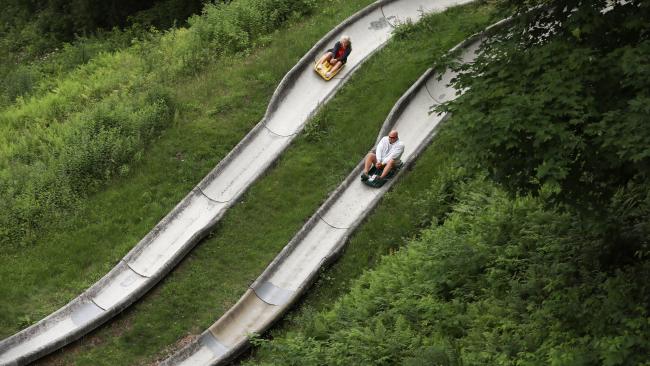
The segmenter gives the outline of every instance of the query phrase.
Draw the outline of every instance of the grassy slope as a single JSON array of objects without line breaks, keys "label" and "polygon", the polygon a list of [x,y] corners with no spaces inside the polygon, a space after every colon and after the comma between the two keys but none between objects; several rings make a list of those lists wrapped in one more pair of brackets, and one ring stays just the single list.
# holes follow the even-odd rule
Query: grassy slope
[{"label": "grassy slope", "polygon": [[[410,39],[392,45],[371,62],[318,118],[320,128],[314,128],[307,137],[301,137],[281,160],[276,168],[247,194],[243,202],[233,209],[215,231],[215,238],[204,241],[179,267],[171,277],[117,321],[63,351],[63,355],[46,358],[46,363],[107,364],[127,364],[151,359],[157,351],[188,333],[198,333],[236,301],[242,290],[261,270],[293,234],[372,143],[376,131],[393,103],[435,57],[480,26],[467,27],[477,20],[456,10],[451,17],[441,16],[435,30],[446,36],[433,39],[427,31],[412,35]],[[89,222],[103,223],[85,231],[85,237],[93,238],[99,234],[112,233],[114,238],[128,235],[128,224],[154,210],[159,214],[155,219],[140,219],[141,224],[129,234],[136,240],[203,175],[196,173],[198,166],[212,166],[215,162],[214,149],[228,151],[236,139],[230,143],[221,125],[215,126],[213,120],[251,120],[249,125],[236,124],[244,132],[262,116],[264,102],[260,103],[257,119],[247,106],[258,106],[249,93],[235,93],[242,90],[235,85],[229,90],[233,93],[221,95],[213,89],[213,83],[230,82],[237,84],[231,76],[219,81],[224,66],[217,72],[209,73],[184,87],[179,85],[179,97],[191,101],[185,111],[188,117],[195,117],[192,123],[180,125],[167,133],[154,149],[158,164],[147,159],[134,178],[151,183],[151,172],[159,178],[166,172],[166,179],[154,189],[142,190],[150,184],[133,185],[119,182],[108,192],[95,198],[100,200],[79,215]],[[262,81],[254,81],[247,77],[252,72],[241,64],[240,77],[250,83],[252,89],[273,88],[275,73],[282,74],[284,70],[261,71],[255,74]],[[111,211],[91,218],[92,208],[111,202]],[[338,154],[328,166],[314,164],[322,154]],[[398,222],[389,213],[384,220],[409,228],[409,216]],[[328,177],[324,186],[313,187],[311,177],[319,175]],[[373,263],[386,249],[379,247],[364,261]],[[252,62],[276,57],[262,52],[248,58]],[[106,249],[115,261],[121,256],[119,249]],[[134,212],[138,214],[122,214],[120,219],[108,219],[113,212]],[[129,207],[117,207],[125,203],[115,198],[133,197]],[[293,45],[297,41],[289,36],[275,41]],[[410,63],[400,63],[400,53],[409,55]],[[191,126],[195,133],[187,137],[181,137]],[[363,93],[375,89],[383,93]],[[336,141],[336,151],[332,151],[332,141]],[[171,141],[169,145],[161,146],[162,141]],[[202,115],[202,107],[211,112]],[[164,203],[154,197],[165,197]],[[200,128],[201,121],[210,122]],[[220,141],[216,146],[209,141]]]}]

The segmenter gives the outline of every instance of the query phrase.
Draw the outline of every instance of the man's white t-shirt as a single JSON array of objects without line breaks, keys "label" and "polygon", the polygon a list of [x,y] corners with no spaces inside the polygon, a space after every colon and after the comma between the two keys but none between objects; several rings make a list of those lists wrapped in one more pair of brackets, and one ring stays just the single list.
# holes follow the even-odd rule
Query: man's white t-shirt
[{"label": "man's white t-shirt", "polygon": [[390,159],[399,160],[404,150],[404,144],[398,139],[392,144],[390,144],[388,136],[384,136],[377,145],[376,150],[376,154],[377,160],[383,164],[387,164]]}]

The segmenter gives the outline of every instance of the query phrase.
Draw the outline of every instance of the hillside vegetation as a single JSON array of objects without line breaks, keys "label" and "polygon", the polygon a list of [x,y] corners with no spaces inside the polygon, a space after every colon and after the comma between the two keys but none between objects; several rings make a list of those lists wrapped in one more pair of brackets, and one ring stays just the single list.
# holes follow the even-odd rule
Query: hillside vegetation
[{"label": "hillside vegetation", "polygon": [[153,0],[137,1],[111,0],[98,2],[89,0],[55,0],[45,1],[23,0],[1,0],[0,7],[3,11],[0,15],[0,95],[0,107],[12,103],[19,97],[27,97],[37,88],[41,88],[45,78],[69,71],[78,65],[83,64],[102,52],[109,52],[129,46],[132,40],[144,36],[150,28],[167,29],[175,25],[185,25],[185,20],[192,14],[200,13],[202,6],[202,0]]},{"label": "hillside vegetation", "polygon": [[[176,107],[172,123],[156,133],[155,137],[129,165],[128,171],[115,175],[86,196],[75,197],[74,209],[57,211],[40,222],[28,246],[3,246],[0,251],[0,299],[0,335],[6,337],[36,322],[70,301],[102,277],[168,213],[250,130],[263,116],[270,97],[282,78],[313,44],[342,19],[368,4],[371,0],[338,0],[326,11],[317,11],[306,17],[293,17],[275,31],[266,35],[268,44],[256,46],[247,51],[208,61],[193,74],[178,76],[169,91],[169,98]],[[267,59],[279,60],[269,66]]]},{"label": "hillside vegetation", "polygon": [[[428,199],[451,202],[451,211],[394,255],[386,257],[376,268],[363,274],[332,306],[323,301],[303,312],[271,340],[257,339],[261,348],[247,364],[282,365],[650,365],[650,290],[646,281],[650,272],[650,186],[648,182],[650,128],[648,48],[650,5],[644,0],[623,3],[593,2],[554,1],[538,12],[528,13],[487,44],[476,64],[459,68],[465,73],[456,82],[468,92],[442,108],[454,113],[433,147],[448,158],[446,166],[435,166],[442,178],[432,181]],[[520,14],[531,2],[508,1],[504,5]]]},{"label": "hillside vegetation", "polygon": [[128,174],[133,163],[138,161],[151,141],[174,122],[178,106],[171,97],[170,90],[180,78],[189,76],[208,64],[232,55],[244,52],[266,41],[268,34],[290,19],[295,19],[314,10],[313,0],[239,0],[228,5],[207,3],[202,14],[188,19],[189,28],[180,28],[162,32],[152,31],[143,39],[135,39],[128,49],[112,53],[101,53],[86,64],[47,82],[41,91],[27,98],[19,98],[16,102],[0,112],[0,246],[4,252],[30,245],[40,234],[44,220],[51,221],[73,209],[82,198],[104,186],[113,177]]}]

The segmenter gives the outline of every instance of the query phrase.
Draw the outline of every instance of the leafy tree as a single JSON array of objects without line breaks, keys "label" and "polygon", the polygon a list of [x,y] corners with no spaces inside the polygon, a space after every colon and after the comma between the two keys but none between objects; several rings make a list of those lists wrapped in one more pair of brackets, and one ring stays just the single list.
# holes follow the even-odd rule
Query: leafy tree
[{"label": "leafy tree", "polygon": [[75,34],[81,35],[94,33],[98,28],[107,29],[126,26],[129,22],[129,17],[146,10],[161,7],[170,13],[165,14],[161,11],[153,11],[159,16],[161,21],[149,17],[152,26],[171,25],[168,19],[183,21],[191,14],[199,12],[202,6],[202,0],[183,1],[175,0],[147,0],[143,1],[111,0],[98,2],[89,0],[52,0],[44,1],[26,0],[2,0],[2,7],[7,10],[0,16],[3,21],[4,27],[9,28],[35,22],[38,30],[43,33],[52,35],[62,41],[69,41],[73,39]]},{"label": "leafy tree", "polygon": [[647,215],[650,211],[650,189],[647,183],[650,171],[650,102],[650,64],[647,56],[650,51],[650,2],[640,0],[625,2],[591,1],[552,1],[532,12],[525,12],[537,2],[513,0],[504,3],[520,15],[508,32],[499,33],[486,42],[476,63],[460,67],[462,73],[457,80],[457,86],[468,90],[465,94],[442,108],[455,113],[457,120],[450,128],[456,136],[466,163],[485,167],[497,181],[510,188],[511,192],[551,192],[550,201],[568,204],[591,220],[591,225],[607,225],[611,246],[607,251],[613,263],[629,260],[632,256],[647,255],[650,230]]},{"label": "leafy tree", "polygon": [[[645,179],[647,172],[650,154],[646,141],[650,141],[650,127],[646,122],[650,112],[648,107],[650,71],[646,55],[650,49],[649,24],[642,20],[650,17],[650,5],[646,2],[633,1],[623,4],[615,4],[611,10],[605,12],[605,1],[587,2],[556,1],[547,9],[523,17],[510,32],[497,35],[484,47],[484,52],[474,65],[463,67],[464,72],[458,79],[458,86],[471,88],[468,92],[445,108],[457,114],[461,122],[452,126],[456,132],[470,139],[463,147],[475,162],[481,160],[490,168],[495,178],[518,191],[537,191],[546,184],[562,190],[561,199],[607,200],[613,195],[616,189],[632,181]],[[512,1],[513,5],[523,5],[518,1]]]}]

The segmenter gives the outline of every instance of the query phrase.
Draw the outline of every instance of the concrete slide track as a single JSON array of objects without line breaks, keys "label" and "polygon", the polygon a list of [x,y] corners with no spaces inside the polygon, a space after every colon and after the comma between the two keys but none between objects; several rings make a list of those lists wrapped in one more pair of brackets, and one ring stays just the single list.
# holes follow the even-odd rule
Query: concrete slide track
[{"label": "concrete slide track", "polygon": [[[359,177],[363,167],[363,161],[358,165],[262,273],[234,306],[195,340],[163,362],[161,366],[217,365],[232,360],[248,346],[248,334],[265,332],[289,308],[307,288],[316,277],[320,268],[338,256],[350,235],[375,206],[384,194],[396,180],[417,158],[433,138],[437,127],[448,116],[428,113],[431,106],[446,102],[456,97],[456,89],[448,85],[456,73],[448,69],[440,75],[429,69],[419,79],[398,101],[386,119],[377,138],[377,142],[392,129],[397,129],[406,148],[402,158],[405,165],[399,173],[379,189],[371,188],[361,183]],[[456,46],[451,52],[459,52],[459,61],[467,63],[474,59],[482,39],[503,22],[499,22]]]},{"label": "concrete slide track", "polygon": [[[214,225],[245,191],[272,163],[286,148],[320,106],[328,101],[363,61],[384,45],[390,38],[394,24],[410,19],[417,21],[423,12],[441,11],[448,7],[468,2],[471,0],[380,0],[353,15],[324,36],[284,77],[272,97],[264,117],[212,171],[104,277],[68,304],[30,327],[0,342],[0,365],[22,365],[41,357],[79,338],[105,322],[126,308],[148,291],[174,267]],[[344,33],[351,36],[354,48],[345,68],[331,82],[325,82],[312,71],[313,62]],[[348,224],[344,218],[332,218],[333,225],[343,227]],[[280,291],[275,296],[283,296],[284,292]]]}]

